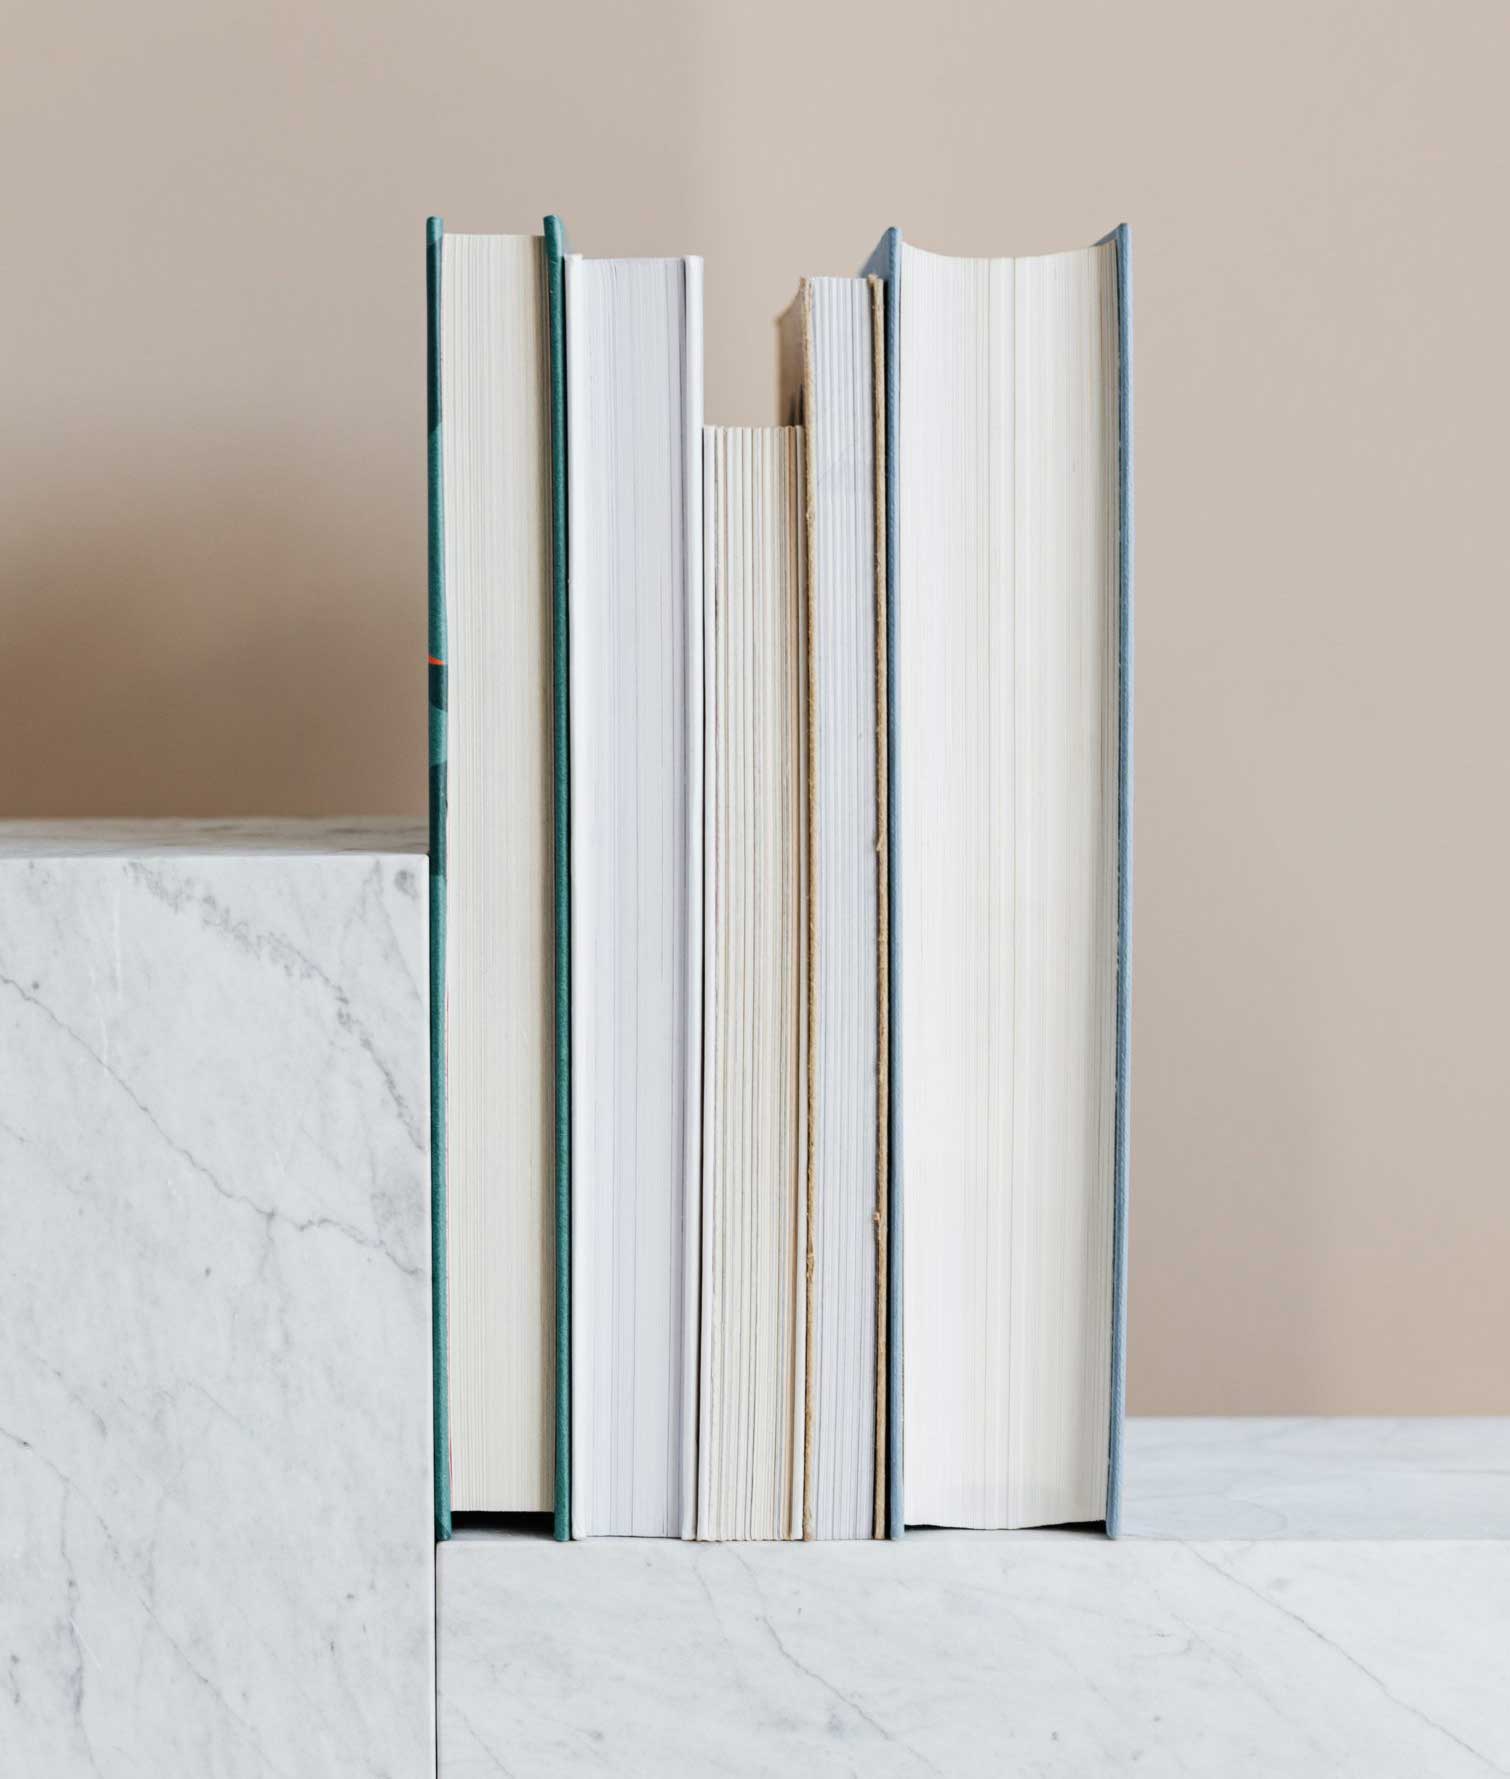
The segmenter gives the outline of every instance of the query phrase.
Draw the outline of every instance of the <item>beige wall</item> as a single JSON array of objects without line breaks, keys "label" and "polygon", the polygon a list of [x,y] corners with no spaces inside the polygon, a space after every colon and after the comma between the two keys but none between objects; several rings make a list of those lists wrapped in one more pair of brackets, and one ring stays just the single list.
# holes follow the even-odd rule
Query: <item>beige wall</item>
[{"label": "beige wall", "polygon": [[1139,628],[1131,1401],[1139,1411],[1510,1411],[1510,1272],[1507,609],[1507,7],[1492,4],[981,4],[547,5],[148,1],[116,7],[31,2],[8,9],[0,150],[8,191],[0,444],[0,814],[419,811],[423,798],[423,217],[432,208],[463,229],[527,230],[555,206],[586,251],[706,254],[709,418],[773,419],[771,321],[802,273],[852,270],[886,223],[941,251],[1026,252],[1084,243],[1124,217],[1135,226],[1138,306]]}]

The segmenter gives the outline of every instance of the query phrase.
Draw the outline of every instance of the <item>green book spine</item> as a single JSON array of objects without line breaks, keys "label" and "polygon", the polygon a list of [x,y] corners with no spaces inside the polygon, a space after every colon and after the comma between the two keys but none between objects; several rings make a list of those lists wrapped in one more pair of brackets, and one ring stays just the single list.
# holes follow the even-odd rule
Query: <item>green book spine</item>
[{"label": "green book spine", "polygon": [[426,246],[427,308],[429,805],[430,910],[429,984],[430,988],[432,1220],[432,1300],[435,1529],[438,1540],[452,1537],[448,1429],[445,1093],[445,898],[446,874],[447,741],[441,370],[441,290],[442,220],[434,216],[427,221]]},{"label": "green book spine", "polygon": [[552,214],[544,219],[549,319],[553,627],[554,892],[556,1093],[555,1098],[556,1218],[556,1409],[554,1483],[554,1536],[563,1542],[571,1536],[571,1250],[570,1227],[571,1139],[571,1043],[568,632],[568,552],[565,419],[566,409],[564,290],[565,233],[560,219]]}]

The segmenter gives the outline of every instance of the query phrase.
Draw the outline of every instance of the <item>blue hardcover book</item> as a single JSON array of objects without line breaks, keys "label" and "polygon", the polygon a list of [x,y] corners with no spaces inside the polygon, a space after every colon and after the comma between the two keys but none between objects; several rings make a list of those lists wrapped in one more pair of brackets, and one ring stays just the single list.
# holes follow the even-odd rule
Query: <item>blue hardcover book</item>
[{"label": "blue hardcover book", "polygon": [[890,229],[863,270],[884,284],[890,1015],[887,1531],[894,1537],[910,1524],[1009,1526],[1095,1521],[1118,1533],[1125,1370],[1131,876],[1133,443],[1130,236],[1124,225],[1089,250],[1017,260],[955,260],[910,248]]}]

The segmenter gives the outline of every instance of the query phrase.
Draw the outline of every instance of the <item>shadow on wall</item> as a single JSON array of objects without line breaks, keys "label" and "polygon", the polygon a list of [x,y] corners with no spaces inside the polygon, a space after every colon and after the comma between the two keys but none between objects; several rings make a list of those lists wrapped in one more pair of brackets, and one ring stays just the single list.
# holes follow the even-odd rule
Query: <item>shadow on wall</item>
[{"label": "shadow on wall", "polygon": [[424,519],[414,451],[373,477],[373,498],[358,511],[347,490],[364,476],[237,441],[208,441],[199,462],[154,462],[154,456],[27,464],[29,488],[7,491],[15,518],[0,528],[0,596],[5,644],[0,660],[0,817],[373,813],[419,814],[425,805]]}]

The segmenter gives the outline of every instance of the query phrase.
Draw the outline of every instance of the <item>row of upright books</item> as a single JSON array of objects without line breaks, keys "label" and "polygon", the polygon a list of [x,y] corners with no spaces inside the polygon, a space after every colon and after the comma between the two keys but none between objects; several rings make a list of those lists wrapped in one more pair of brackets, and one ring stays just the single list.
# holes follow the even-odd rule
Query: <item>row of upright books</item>
[{"label": "row of upright books", "polygon": [[557,1537],[874,1538],[915,1525],[1002,1527],[1116,1520],[1122,1403],[1127,1143],[1132,525],[1129,242],[1125,227],[1085,250],[1021,259],[947,259],[886,236],[860,276],[806,278],[779,323],[779,426],[704,426],[702,261],[581,257],[550,217],[541,236],[459,235],[429,224],[433,1131],[435,1168],[437,1514],[553,1512]]}]

